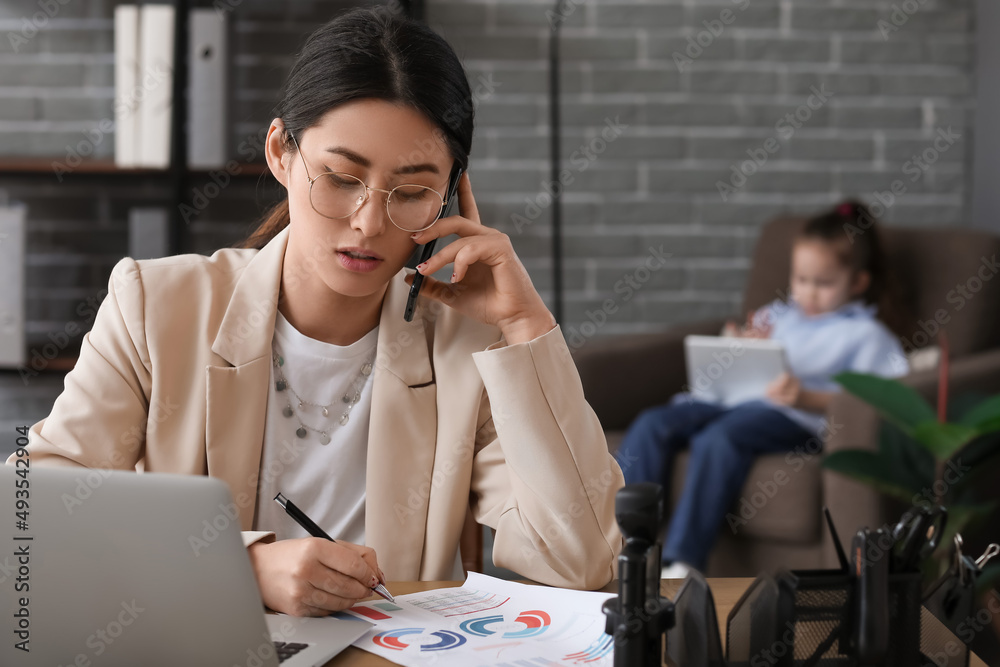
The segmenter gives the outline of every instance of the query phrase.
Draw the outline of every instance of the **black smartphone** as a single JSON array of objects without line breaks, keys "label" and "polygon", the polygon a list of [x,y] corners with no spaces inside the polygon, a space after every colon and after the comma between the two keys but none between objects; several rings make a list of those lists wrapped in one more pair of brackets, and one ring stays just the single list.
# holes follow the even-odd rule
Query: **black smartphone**
[{"label": "black smartphone", "polygon": [[[456,159],[452,168],[446,193],[444,209],[440,217],[442,218],[450,216],[456,210],[458,197],[457,192],[459,182],[464,170]],[[411,285],[404,311],[404,318],[407,322],[412,321],[415,310],[417,297],[424,278],[423,274],[417,272]],[[426,261],[433,255],[437,239],[433,239],[419,247],[417,265]]]}]

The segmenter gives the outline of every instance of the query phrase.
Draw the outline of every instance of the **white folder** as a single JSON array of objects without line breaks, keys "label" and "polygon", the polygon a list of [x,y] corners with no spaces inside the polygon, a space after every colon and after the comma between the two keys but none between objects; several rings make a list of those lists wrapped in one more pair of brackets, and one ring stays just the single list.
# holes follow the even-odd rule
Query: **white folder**
[{"label": "white folder", "polygon": [[139,111],[139,132],[141,137],[138,162],[140,166],[154,168],[166,168],[170,166],[171,129],[174,50],[175,9],[173,5],[141,5],[139,15],[139,76],[138,87],[142,90],[143,98]]},{"label": "white folder", "polygon": [[115,121],[115,164],[120,167],[135,167],[138,159],[138,108],[140,95],[135,92],[138,79],[139,10],[136,5],[120,5],[115,8],[114,17],[114,33]]}]

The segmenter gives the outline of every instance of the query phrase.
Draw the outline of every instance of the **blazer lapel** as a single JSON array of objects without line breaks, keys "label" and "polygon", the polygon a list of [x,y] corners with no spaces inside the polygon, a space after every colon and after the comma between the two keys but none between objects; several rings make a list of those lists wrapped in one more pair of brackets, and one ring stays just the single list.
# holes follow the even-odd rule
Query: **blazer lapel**
[{"label": "blazer lapel", "polygon": [[206,368],[206,451],[208,474],[222,479],[228,484],[239,511],[242,530],[252,530],[256,505],[257,484],[261,457],[270,374],[271,343],[280,290],[282,262],[289,232],[287,227],[252,258],[240,275],[211,349],[228,364]]},{"label": "blazer lapel", "polygon": [[423,298],[411,323],[402,318],[409,287],[403,279],[407,273],[404,268],[390,281],[381,311],[368,444],[366,487],[366,544],[376,550],[381,568],[394,580],[414,580],[419,579],[437,435],[437,390],[423,318]]}]

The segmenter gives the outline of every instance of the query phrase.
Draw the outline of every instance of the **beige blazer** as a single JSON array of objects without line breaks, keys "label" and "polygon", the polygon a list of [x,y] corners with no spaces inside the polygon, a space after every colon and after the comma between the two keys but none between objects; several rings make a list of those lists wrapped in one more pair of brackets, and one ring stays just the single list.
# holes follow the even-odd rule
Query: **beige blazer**
[{"label": "beige blazer", "polygon": [[[496,529],[493,562],[539,582],[576,588],[597,589],[613,578],[621,537],[614,518],[614,495],[623,484],[622,472],[608,452],[601,424],[585,399],[579,376],[559,327],[531,341],[507,346],[497,327],[481,324],[438,302],[421,297],[412,323],[402,318],[408,287],[403,268],[390,282],[381,311],[368,446],[365,517],[366,543],[376,550],[381,567],[391,581],[451,579],[464,519],[470,504],[476,520]],[[33,463],[210,475],[229,483],[246,544],[275,535],[254,530],[258,476],[281,471],[260,471],[271,358],[271,345],[288,227],[261,250],[223,249],[210,256],[188,255],[141,261],[125,258],[116,265],[93,328],[84,338],[80,356],[49,416],[31,427],[28,447]]]}]

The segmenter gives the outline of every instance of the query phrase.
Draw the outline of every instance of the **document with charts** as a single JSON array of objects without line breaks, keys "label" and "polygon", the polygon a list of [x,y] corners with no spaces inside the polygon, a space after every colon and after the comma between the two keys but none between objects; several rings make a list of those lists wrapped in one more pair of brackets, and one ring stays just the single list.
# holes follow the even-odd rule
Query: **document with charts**
[{"label": "document with charts", "polygon": [[576,591],[514,583],[471,572],[463,586],[397,596],[395,604],[377,600],[360,603],[340,615],[353,614],[376,625],[353,645],[403,665],[413,666],[500,667],[611,666],[613,661],[613,644],[611,636],[604,633],[605,621],[600,605],[613,594]]}]

